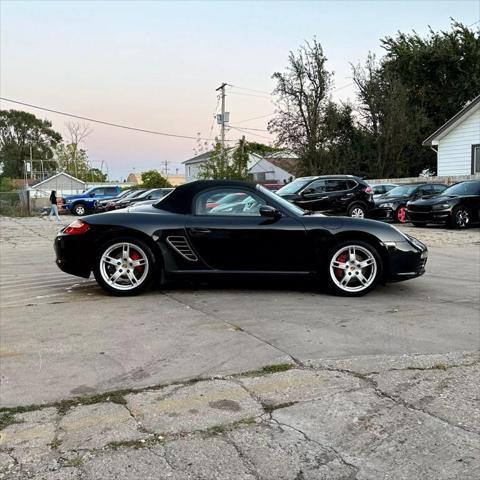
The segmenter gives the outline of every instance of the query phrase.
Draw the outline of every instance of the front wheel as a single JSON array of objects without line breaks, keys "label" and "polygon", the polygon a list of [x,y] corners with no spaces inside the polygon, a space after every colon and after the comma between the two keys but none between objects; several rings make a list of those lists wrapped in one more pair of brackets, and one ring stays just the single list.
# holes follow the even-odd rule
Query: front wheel
[{"label": "front wheel", "polygon": [[94,274],[97,281],[104,290],[115,295],[122,296],[134,295],[139,293],[148,287],[152,280],[155,269],[155,258],[153,253],[149,246],[144,242],[137,239],[124,237],[112,240],[99,249],[94,269]]},{"label": "front wheel", "polygon": [[457,207],[452,213],[450,222],[452,226],[456,228],[463,229],[468,227],[470,223],[470,213],[468,209],[464,207]]},{"label": "front wheel", "polygon": [[360,296],[365,294],[374,288],[376,284],[383,274],[383,264],[380,256],[375,248],[368,243],[360,241],[347,241],[335,246],[329,254],[328,259],[328,277],[330,289],[336,294],[344,296]]},{"label": "front wheel", "polygon": [[87,213],[87,209],[84,203],[78,203],[77,204],[76,203],[72,209],[72,212],[77,216],[82,216],[86,214]]}]

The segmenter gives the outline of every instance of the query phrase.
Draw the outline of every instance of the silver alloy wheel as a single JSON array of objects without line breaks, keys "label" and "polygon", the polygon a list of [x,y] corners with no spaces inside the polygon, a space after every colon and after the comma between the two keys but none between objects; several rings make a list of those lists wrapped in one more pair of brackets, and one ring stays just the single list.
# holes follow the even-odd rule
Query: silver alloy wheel
[{"label": "silver alloy wheel", "polygon": [[140,286],[148,276],[149,268],[149,262],[146,253],[137,245],[127,242],[121,242],[110,246],[104,252],[100,259],[100,273],[104,281],[111,287],[117,290],[128,291]]},{"label": "silver alloy wheel", "polygon": [[377,262],[371,251],[359,245],[347,245],[338,250],[332,257],[330,264],[330,276],[337,287],[346,292],[360,292],[370,287],[375,280],[377,271]]},{"label": "silver alloy wheel", "polygon": [[75,213],[79,216],[81,216],[85,214],[86,213],[85,208],[83,205],[77,205],[79,206],[75,206]]},{"label": "silver alloy wheel", "polygon": [[364,218],[365,216],[364,210],[360,207],[356,207],[354,208],[353,208],[350,214],[351,217],[354,218]]},{"label": "silver alloy wheel", "polygon": [[469,221],[469,213],[467,210],[463,209],[459,209],[455,214],[455,222],[457,226],[461,228],[465,228],[468,225]]}]

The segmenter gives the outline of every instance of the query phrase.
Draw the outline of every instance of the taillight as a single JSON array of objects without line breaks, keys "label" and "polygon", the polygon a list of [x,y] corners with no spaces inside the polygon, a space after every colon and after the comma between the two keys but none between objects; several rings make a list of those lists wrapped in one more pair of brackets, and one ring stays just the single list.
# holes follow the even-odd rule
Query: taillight
[{"label": "taillight", "polygon": [[86,233],[90,228],[90,226],[85,222],[79,219],[77,219],[66,227],[63,231],[63,233],[70,235],[80,235]]},{"label": "taillight", "polygon": [[373,194],[373,190],[372,187],[369,186],[364,189],[365,193],[369,194]]}]

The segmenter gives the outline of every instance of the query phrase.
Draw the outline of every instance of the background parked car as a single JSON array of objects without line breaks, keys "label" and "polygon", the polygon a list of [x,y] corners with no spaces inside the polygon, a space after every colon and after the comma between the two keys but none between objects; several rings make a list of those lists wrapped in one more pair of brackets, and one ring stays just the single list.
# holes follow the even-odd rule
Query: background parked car
[{"label": "background parked car", "polygon": [[64,197],[62,207],[75,215],[81,216],[93,212],[95,207],[95,204],[98,199],[111,198],[121,193],[121,186],[109,186],[107,187],[94,187],[89,189],[81,194]]},{"label": "background parked car", "polygon": [[162,192],[158,192],[150,196],[150,198],[145,199],[141,196],[133,200],[129,206],[133,208],[140,206],[151,205],[155,204],[164,198],[174,190],[174,188],[161,188]]},{"label": "background parked car", "polygon": [[414,226],[424,226],[430,223],[437,224],[447,224],[454,227],[461,228],[465,228],[472,224],[480,221],[480,181],[465,181],[454,185],[444,190],[441,194],[435,197],[407,202],[407,209],[409,218]]},{"label": "background parked car", "polygon": [[379,184],[371,185],[373,192],[373,198],[375,199],[391,190],[399,185],[395,184],[390,184],[386,183],[388,184]]},{"label": "background parked car", "polygon": [[110,199],[110,201],[107,205],[106,207],[106,211],[111,211],[116,209],[117,204],[129,198],[134,198],[144,193],[147,189],[136,189],[134,190],[133,190],[128,194],[124,197],[117,199]]},{"label": "background parked car", "polygon": [[151,203],[155,203],[173,190],[170,188],[159,188],[155,189],[150,189],[146,190],[139,195],[125,198],[115,203],[115,209],[120,209],[135,205],[136,203],[146,201],[151,201]]},{"label": "background parked car", "polygon": [[372,213],[374,218],[384,220],[392,220],[395,222],[403,223],[407,222],[407,202],[424,197],[429,197],[437,195],[446,189],[448,185],[429,183],[420,183],[418,184],[406,184],[398,186],[394,188],[385,194],[375,199],[376,208]]},{"label": "background parked car", "polygon": [[370,212],[375,206],[372,187],[358,177],[346,175],[339,175],[337,176],[327,176],[307,177],[299,178],[279,189],[276,194],[286,199],[305,210],[316,211],[331,214],[347,215],[352,217],[363,218],[369,216]]},{"label": "background parked car", "polygon": [[113,197],[109,197],[105,199],[99,200],[96,201],[94,207],[94,212],[96,213],[100,213],[106,211],[106,208],[108,204],[114,200],[118,200],[124,198],[128,195],[132,193],[134,191],[131,189],[127,189],[118,194],[117,196]]}]

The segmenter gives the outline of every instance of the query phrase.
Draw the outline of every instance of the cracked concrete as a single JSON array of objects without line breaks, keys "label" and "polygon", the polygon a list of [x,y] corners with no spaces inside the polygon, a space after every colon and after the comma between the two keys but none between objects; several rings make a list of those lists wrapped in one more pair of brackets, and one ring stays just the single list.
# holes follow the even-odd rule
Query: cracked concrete
[{"label": "cracked concrete", "polygon": [[382,373],[360,373],[347,370],[344,362],[339,362],[338,369],[328,360],[320,362],[324,367],[294,367],[288,370],[270,373],[259,371],[237,376],[150,388],[123,396],[114,392],[110,395],[125,405],[99,399],[97,403],[73,406],[67,410],[61,404],[47,408],[31,407],[32,411],[24,413],[7,412],[12,423],[1,431],[0,478],[11,479],[41,478],[46,480],[69,479],[89,480],[104,479],[233,479],[276,480],[414,478],[438,480],[459,478],[476,479],[480,463],[477,453],[480,448],[480,433],[478,429],[478,385],[479,365],[474,360],[474,351],[445,355],[420,356],[386,359],[375,368]]}]

